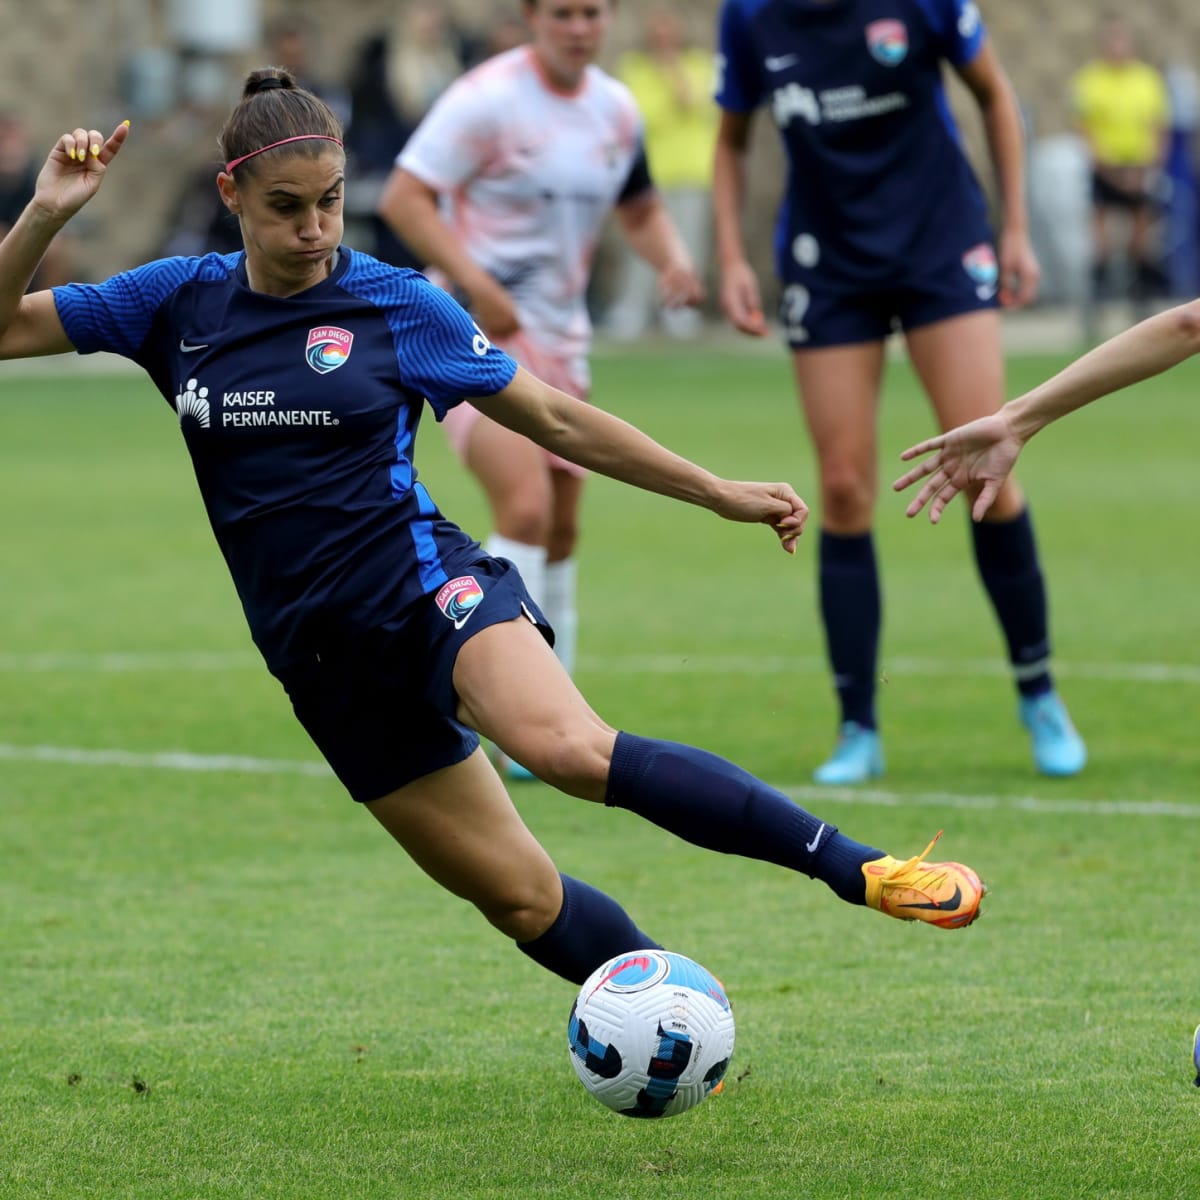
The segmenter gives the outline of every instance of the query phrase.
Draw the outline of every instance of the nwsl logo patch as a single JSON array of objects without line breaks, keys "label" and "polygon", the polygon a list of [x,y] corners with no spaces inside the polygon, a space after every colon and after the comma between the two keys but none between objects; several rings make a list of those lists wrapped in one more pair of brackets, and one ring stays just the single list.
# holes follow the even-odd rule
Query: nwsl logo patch
[{"label": "nwsl logo patch", "polygon": [[450,581],[442,586],[435,596],[435,602],[446,617],[453,622],[456,630],[460,630],[484,598],[484,592],[473,576],[463,576]]},{"label": "nwsl logo patch", "polygon": [[999,268],[993,247],[986,243],[982,243],[967,251],[962,260],[963,267],[970,279],[975,283],[977,296],[984,300],[989,299],[996,293],[999,277]]},{"label": "nwsl logo patch", "polygon": [[353,333],[339,327],[321,326],[309,330],[306,347],[306,360],[311,368],[322,374],[328,373],[343,365],[350,355],[354,337]]},{"label": "nwsl logo patch", "polygon": [[900,64],[907,55],[909,47],[907,32],[904,22],[893,19],[881,19],[869,23],[865,29],[866,41],[871,54],[878,62],[887,67],[894,67]]}]

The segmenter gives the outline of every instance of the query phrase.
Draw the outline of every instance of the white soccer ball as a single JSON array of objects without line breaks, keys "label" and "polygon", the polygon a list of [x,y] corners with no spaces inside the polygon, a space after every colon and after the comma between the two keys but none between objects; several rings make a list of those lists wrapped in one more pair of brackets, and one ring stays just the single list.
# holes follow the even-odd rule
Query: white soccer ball
[{"label": "white soccer ball", "polygon": [[582,987],[572,1007],[568,1027],[568,1047],[574,1069],[589,1092],[608,1107],[626,1116],[649,1118],[673,1116],[695,1106],[720,1085],[734,1050],[735,1028],[731,1006],[721,983],[701,965],[682,955],[659,950],[641,950],[615,957],[597,968]]}]

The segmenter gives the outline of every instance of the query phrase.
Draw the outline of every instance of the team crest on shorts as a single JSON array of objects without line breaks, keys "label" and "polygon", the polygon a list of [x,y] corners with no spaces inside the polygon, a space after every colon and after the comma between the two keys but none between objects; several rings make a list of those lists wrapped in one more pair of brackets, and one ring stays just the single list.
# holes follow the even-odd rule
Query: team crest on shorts
[{"label": "team crest on shorts", "polygon": [[903,21],[892,19],[881,19],[870,22],[865,28],[866,41],[871,54],[878,62],[887,67],[894,67],[900,64],[907,55],[909,47],[907,30]]},{"label": "team crest on shorts", "polygon": [[326,374],[342,366],[350,354],[354,338],[353,333],[340,327],[320,326],[309,330],[306,347],[306,360],[309,366],[319,373]]},{"label": "team crest on shorts", "polygon": [[999,278],[999,267],[993,247],[987,243],[981,243],[967,251],[962,260],[964,270],[976,286],[976,293],[979,299],[986,300],[995,295]]},{"label": "team crest on shorts", "polygon": [[448,582],[436,593],[435,602],[446,617],[453,622],[456,630],[460,630],[484,598],[484,591],[473,576],[462,576]]}]

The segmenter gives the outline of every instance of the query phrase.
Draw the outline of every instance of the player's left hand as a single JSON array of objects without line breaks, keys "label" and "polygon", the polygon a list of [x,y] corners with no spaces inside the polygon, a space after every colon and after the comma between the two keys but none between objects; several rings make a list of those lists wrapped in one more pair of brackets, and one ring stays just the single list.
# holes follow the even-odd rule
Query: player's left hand
[{"label": "player's left hand", "polygon": [[702,282],[689,262],[673,262],[662,270],[658,278],[658,290],[660,301],[665,308],[672,309],[699,305],[705,296]]},{"label": "player's left hand", "polygon": [[775,532],[784,550],[791,555],[795,553],[796,543],[803,531],[809,512],[808,506],[788,483],[727,482],[712,511],[729,520],[769,525]]},{"label": "player's left hand", "polygon": [[999,269],[1000,275],[999,300],[1004,307],[1016,309],[1028,305],[1036,299],[1040,286],[1041,270],[1027,233],[1022,230],[1007,230],[1002,233],[999,244]]}]

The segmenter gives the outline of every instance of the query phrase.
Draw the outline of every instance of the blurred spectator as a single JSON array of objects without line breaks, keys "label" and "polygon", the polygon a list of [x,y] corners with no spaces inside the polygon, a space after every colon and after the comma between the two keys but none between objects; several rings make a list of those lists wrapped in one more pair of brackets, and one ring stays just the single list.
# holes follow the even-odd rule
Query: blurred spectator
[{"label": "blurred spectator", "polygon": [[[0,238],[6,235],[34,195],[37,176],[42,160],[33,156],[28,129],[24,121],[16,114],[0,114]],[[28,290],[36,291],[72,281],[69,236],[60,233],[51,244],[38,267]]]},{"label": "blurred spectator", "polygon": [[349,127],[352,116],[350,90],[345,86],[314,75],[310,67],[310,49],[314,32],[311,22],[298,15],[284,15],[269,21],[265,31],[268,64],[285,68],[296,80],[299,85],[325,101],[344,127]]},{"label": "blurred spectator", "polygon": [[[660,194],[691,255],[698,275],[704,278],[710,252],[712,151],[718,113],[713,98],[713,52],[690,45],[683,18],[670,6],[656,4],[644,14],[643,48],[624,54],[618,62],[617,73],[632,92],[644,118],[646,153]],[[625,250],[618,293],[607,318],[608,329],[615,337],[636,338],[658,319],[669,334],[681,338],[694,337],[700,326],[700,313],[694,308],[665,309],[658,302],[657,275],[647,263]]]},{"label": "blurred spectator", "polygon": [[463,48],[464,68],[468,69],[491,57],[525,43],[528,39],[528,29],[518,13],[511,11],[501,13],[493,18],[491,23],[481,36],[465,38]]},{"label": "blurred spectator", "polygon": [[1162,290],[1163,277],[1152,242],[1153,225],[1158,206],[1156,189],[1167,150],[1170,111],[1165,79],[1159,71],[1136,57],[1133,34],[1124,20],[1110,15],[1100,27],[1098,57],[1083,67],[1072,80],[1074,107],[1091,155],[1094,254],[1092,272],[1093,298],[1103,297],[1112,284],[1111,273],[1115,257],[1114,216],[1128,227],[1129,292],[1136,301]]},{"label": "blurred spectator", "polygon": [[457,31],[448,19],[442,4],[417,0],[403,7],[401,25],[396,36],[388,40],[386,83],[393,106],[401,122],[413,129],[448,85],[462,73],[464,66],[461,42]]}]

